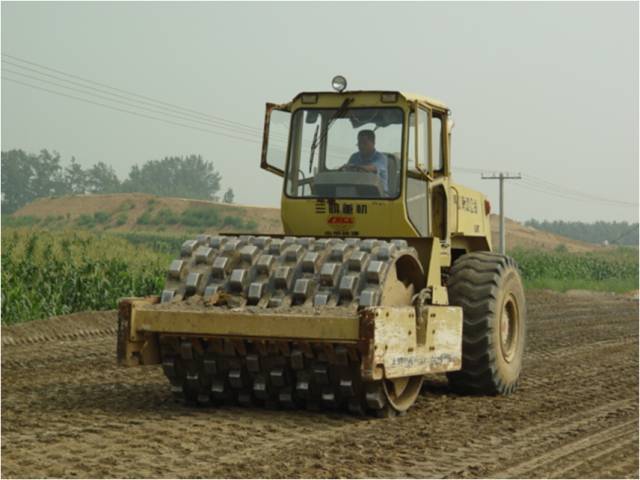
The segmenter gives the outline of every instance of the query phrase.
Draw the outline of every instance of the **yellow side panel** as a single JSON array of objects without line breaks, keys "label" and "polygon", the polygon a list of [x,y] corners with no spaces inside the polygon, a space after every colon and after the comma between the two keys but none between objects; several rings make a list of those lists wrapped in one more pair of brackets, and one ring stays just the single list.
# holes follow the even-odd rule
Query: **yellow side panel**
[{"label": "yellow side panel", "polygon": [[453,218],[450,218],[452,235],[458,235],[468,237],[485,237],[490,247],[491,244],[491,233],[489,216],[485,214],[485,207],[484,203],[486,198],[482,193],[476,191],[458,184],[451,184],[451,209]]},{"label": "yellow side panel", "polygon": [[333,201],[325,199],[292,199],[282,195],[282,218],[285,234],[292,235],[312,236],[367,237],[414,237],[418,235],[409,224],[401,197],[396,200],[378,200],[340,199]]}]

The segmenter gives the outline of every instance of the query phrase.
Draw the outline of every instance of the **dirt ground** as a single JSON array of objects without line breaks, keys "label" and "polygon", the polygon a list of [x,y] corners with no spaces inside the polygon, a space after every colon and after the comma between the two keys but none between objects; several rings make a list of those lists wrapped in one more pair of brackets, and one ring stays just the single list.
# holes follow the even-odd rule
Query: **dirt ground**
[{"label": "dirt ground", "polygon": [[159,366],[119,369],[115,364],[115,313],[76,314],[2,329],[2,477],[551,477],[638,477],[638,303],[634,299],[609,295],[565,295],[534,291],[528,294],[529,323],[527,351],[522,386],[512,397],[464,397],[449,392],[444,376],[430,377],[423,394],[408,415],[387,420],[354,417],[344,413],[294,412],[239,408],[190,408],[174,402]]}]

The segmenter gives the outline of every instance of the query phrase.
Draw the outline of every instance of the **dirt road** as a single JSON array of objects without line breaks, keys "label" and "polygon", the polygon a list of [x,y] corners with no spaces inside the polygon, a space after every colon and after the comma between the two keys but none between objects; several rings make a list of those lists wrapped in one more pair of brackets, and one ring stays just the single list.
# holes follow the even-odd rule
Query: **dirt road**
[{"label": "dirt road", "polygon": [[522,387],[511,398],[465,397],[449,393],[444,376],[431,377],[415,407],[405,416],[387,420],[357,418],[341,413],[286,412],[234,407],[198,409],[175,404],[159,367],[120,369],[115,366],[115,313],[81,314],[2,329],[2,477],[14,477],[542,477],[638,477],[638,301],[615,296],[566,295],[538,292],[529,294],[529,333]]}]

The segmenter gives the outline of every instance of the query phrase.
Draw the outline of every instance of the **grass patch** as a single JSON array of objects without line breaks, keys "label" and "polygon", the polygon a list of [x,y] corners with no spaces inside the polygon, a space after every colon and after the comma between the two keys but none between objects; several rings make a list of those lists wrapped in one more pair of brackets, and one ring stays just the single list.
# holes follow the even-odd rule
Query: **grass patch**
[{"label": "grass patch", "polygon": [[6,214],[1,216],[1,223],[2,227],[12,227],[16,228],[27,227],[32,227],[37,225],[41,222],[40,218],[32,216],[22,216],[14,217]]}]

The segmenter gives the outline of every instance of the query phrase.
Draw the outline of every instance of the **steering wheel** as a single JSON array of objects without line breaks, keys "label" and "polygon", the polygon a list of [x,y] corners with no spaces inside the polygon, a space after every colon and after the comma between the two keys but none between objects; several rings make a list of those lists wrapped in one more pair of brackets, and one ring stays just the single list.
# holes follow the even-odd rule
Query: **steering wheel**
[{"label": "steering wheel", "polygon": [[371,172],[362,166],[358,165],[345,165],[341,167],[340,166],[339,171],[352,172]]}]

